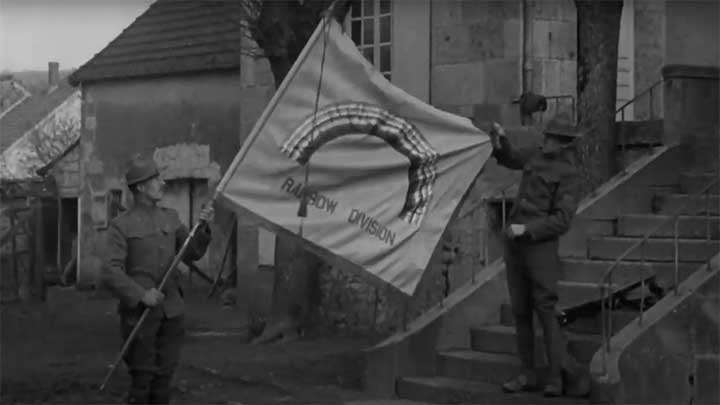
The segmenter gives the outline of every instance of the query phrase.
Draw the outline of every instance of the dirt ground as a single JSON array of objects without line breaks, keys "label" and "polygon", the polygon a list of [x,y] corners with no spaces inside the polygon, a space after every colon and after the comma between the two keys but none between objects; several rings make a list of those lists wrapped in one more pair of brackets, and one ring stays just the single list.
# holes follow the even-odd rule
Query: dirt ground
[{"label": "dirt ground", "polygon": [[[360,390],[362,366],[361,350],[371,344],[370,338],[317,332],[293,342],[254,346],[247,344],[243,329],[245,318],[241,309],[223,309],[219,303],[197,296],[189,299],[187,320],[188,334],[181,362],[173,383],[173,403],[234,404],[330,404],[372,400]],[[129,381],[123,364],[104,393],[98,393],[97,388],[122,344],[114,300],[91,293],[81,293],[72,289],[52,288],[46,304],[9,304],[0,308],[1,344],[1,371],[0,404],[36,403],[109,404],[122,402]]]}]

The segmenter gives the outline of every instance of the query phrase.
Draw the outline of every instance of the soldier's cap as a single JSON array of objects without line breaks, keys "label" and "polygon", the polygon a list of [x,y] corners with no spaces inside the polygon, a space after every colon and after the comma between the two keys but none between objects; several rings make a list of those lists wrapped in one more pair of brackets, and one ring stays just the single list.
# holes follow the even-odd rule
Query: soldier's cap
[{"label": "soldier's cap", "polygon": [[560,114],[549,121],[543,130],[543,134],[547,136],[551,136],[565,142],[572,142],[583,136],[583,131],[575,125],[568,115]]},{"label": "soldier's cap", "polygon": [[131,159],[129,167],[126,173],[126,180],[127,186],[131,186],[143,182],[159,175],[158,169],[153,159],[136,156],[132,159]]}]

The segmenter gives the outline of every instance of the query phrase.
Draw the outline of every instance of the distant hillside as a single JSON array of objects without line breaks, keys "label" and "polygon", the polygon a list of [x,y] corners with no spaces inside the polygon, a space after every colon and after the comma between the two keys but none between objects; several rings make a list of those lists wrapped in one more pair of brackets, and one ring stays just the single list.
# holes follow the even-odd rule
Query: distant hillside
[{"label": "distant hillside", "polygon": [[[5,71],[1,75],[10,74],[17,80],[21,82],[23,86],[32,94],[43,91],[47,88],[48,80],[48,71],[29,71],[9,72]],[[61,80],[66,80],[67,77],[73,70],[60,70],[60,74]]]}]

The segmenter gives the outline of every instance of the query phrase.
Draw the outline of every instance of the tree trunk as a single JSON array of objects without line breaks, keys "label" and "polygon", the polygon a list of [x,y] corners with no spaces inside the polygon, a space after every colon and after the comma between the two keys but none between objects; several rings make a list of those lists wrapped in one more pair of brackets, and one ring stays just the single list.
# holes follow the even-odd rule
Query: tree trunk
[{"label": "tree trunk", "polygon": [[[257,341],[264,342],[282,336],[287,339],[293,337],[299,328],[303,328],[318,301],[319,288],[318,281],[318,270],[324,265],[321,259],[304,249],[296,236],[278,234],[276,239],[274,284],[271,322]],[[262,2],[258,19],[251,27],[251,34],[269,61],[277,89],[280,85],[320,21],[323,13],[333,1],[329,0],[281,1],[266,1]],[[335,8],[335,17],[341,21],[350,6],[350,2],[340,0]]]},{"label": "tree trunk", "polygon": [[577,70],[578,120],[579,125],[590,130],[584,137],[578,148],[585,188],[583,192],[589,192],[612,176],[616,170],[616,141],[615,120],[618,47],[621,15],[623,4],[623,0],[575,0],[577,11],[577,42],[578,51]]}]

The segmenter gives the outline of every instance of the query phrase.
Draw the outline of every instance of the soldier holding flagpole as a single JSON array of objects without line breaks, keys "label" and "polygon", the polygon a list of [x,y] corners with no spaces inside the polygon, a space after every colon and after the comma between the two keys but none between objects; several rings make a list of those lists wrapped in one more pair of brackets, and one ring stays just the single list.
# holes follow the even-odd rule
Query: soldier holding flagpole
[{"label": "soldier holding flagpole", "polygon": [[[135,404],[168,404],[170,399],[170,383],[179,359],[184,333],[183,317],[184,311],[183,291],[176,273],[172,274],[162,289],[160,285],[165,272],[188,235],[188,229],[181,223],[176,211],[156,206],[163,196],[164,185],[153,159],[138,159],[133,160],[126,176],[126,182],[133,195],[134,205],[130,210],[112,220],[107,235],[105,261],[100,280],[120,301],[118,309],[120,314],[123,338],[130,340],[131,331],[139,324],[137,335],[131,340],[123,358],[129,370],[131,383],[126,403]],[[206,205],[199,214],[200,225],[181,259],[189,263],[200,258],[204,255],[211,238],[210,229],[207,223],[213,217],[213,205]],[[146,309],[150,309],[144,319],[142,315]]]}]

